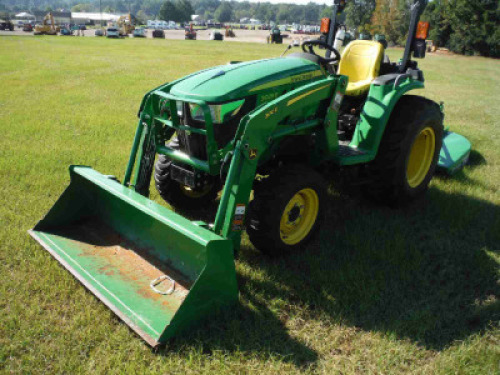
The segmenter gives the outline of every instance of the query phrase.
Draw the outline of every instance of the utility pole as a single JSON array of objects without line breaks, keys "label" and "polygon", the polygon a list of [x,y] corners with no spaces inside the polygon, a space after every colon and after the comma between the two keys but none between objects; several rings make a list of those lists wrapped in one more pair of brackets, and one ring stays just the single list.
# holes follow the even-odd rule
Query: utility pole
[{"label": "utility pole", "polygon": [[99,0],[99,5],[100,15],[100,19],[101,29],[103,26],[102,11],[101,0]]}]

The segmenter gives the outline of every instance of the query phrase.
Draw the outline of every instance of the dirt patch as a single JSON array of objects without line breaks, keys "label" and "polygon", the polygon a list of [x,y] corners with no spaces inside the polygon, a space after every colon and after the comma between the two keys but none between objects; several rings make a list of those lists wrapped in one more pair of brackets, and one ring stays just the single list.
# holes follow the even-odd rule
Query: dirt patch
[{"label": "dirt patch", "polygon": [[[181,302],[186,297],[192,284],[182,273],[154,256],[154,252],[150,249],[138,246],[118,233],[98,219],[88,219],[82,222],[61,229],[54,233],[69,240],[82,251],[78,256],[92,258],[94,262],[104,263],[97,270],[102,274],[119,277],[124,281],[138,286],[137,292],[143,297],[158,300],[165,299],[162,303],[169,305],[173,302],[171,298],[165,298],[166,296],[153,291],[149,284],[153,280],[166,274],[175,281],[175,290],[170,296]],[[159,285],[157,289],[168,289],[170,281],[166,280],[164,285]]]}]

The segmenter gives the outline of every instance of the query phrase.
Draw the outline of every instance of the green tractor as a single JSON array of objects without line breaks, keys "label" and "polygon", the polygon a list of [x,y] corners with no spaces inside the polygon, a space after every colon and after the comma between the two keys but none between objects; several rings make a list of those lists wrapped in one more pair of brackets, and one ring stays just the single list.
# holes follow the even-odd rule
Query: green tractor
[{"label": "green tractor", "polygon": [[283,42],[283,36],[279,27],[276,24],[270,31],[270,33],[267,39],[268,43],[273,44],[282,44]]},{"label": "green tractor", "polygon": [[[417,24],[425,2],[418,0],[411,6],[412,18],[404,55],[398,63],[384,62],[384,48],[378,41],[353,41],[341,53],[332,47],[337,26],[336,18],[346,2],[336,0],[326,41],[307,41],[302,46],[303,51],[284,57],[228,64],[204,70],[162,85],[146,94],[140,106],[138,124],[123,182],[84,166],[70,166],[71,183],[49,212],[30,232],[54,257],[152,346],[157,346],[216,312],[237,302],[238,296],[234,258],[239,249],[242,232],[246,230],[252,243],[263,252],[275,256],[306,248],[308,242],[320,227],[327,194],[326,182],[334,169],[355,177],[371,199],[392,204],[404,204],[423,196],[437,167],[452,173],[467,161],[471,143],[461,136],[444,130],[442,106],[422,97],[404,94],[424,87],[424,74],[410,57],[424,57],[426,40]],[[160,195],[174,209],[182,211],[217,205],[216,215],[209,222],[191,221],[170,209],[148,199],[152,177]],[[316,53],[315,47],[326,48],[325,57]]]}]

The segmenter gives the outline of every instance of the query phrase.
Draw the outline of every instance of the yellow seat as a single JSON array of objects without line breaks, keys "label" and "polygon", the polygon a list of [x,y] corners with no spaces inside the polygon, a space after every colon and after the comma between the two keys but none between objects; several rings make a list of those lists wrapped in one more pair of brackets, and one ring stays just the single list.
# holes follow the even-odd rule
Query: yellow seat
[{"label": "yellow seat", "polygon": [[351,96],[359,96],[368,91],[371,83],[378,75],[384,52],[382,44],[378,42],[374,41],[357,40],[348,44],[342,54],[339,66],[338,74],[348,76],[349,82],[346,91],[346,95]]}]

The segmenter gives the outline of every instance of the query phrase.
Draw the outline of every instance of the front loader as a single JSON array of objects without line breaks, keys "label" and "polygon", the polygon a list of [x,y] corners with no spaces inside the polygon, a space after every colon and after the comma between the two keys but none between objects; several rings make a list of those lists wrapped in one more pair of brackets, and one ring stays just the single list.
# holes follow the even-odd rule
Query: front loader
[{"label": "front loader", "polygon": [[[323,26],[326,41],[307,41],[302,46],[303,52],[263,60],[233,63],[204,70],[160,86],[145,95],[140,106],[138,124],[123,182],[84,166],[70,166],[71,183],[46,216],[29,233],[78,279],[153,347],[238,301],[234,256],[239,250],[242,231],[246,230],[252,243],[262,252],[275,256],[303,249],[320,226],[326,197],[326,181],[332,170],[339,170],[353,176],[368,196],[383,203],[403,204],[423,196],[437,167],[453,172],[466,162],[471,144],[461,136],[444,130],[442,106],[420,96],[406,95],[409,91],[424,88],[424,74],[410,57],[424,57],[427,25],[417,22],[426,2],[417,0],[412,6],[412,17],[405,53],[398,63],[390,63],[384,55],[384,46],[376,41],[352,41],[341,53],[332,46],[338,27],[336,19],[346,2],[335,0],[333,16]],[[188,220],[176,212],[148,199],[152,176],[160,196],[176,211],[194,210],[217,203],[216,215],[208,222]],[[316,54],[315,47],[326,48],[326,56]]]}]

